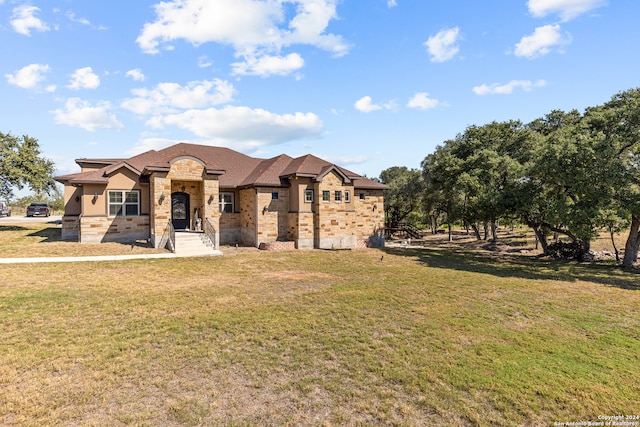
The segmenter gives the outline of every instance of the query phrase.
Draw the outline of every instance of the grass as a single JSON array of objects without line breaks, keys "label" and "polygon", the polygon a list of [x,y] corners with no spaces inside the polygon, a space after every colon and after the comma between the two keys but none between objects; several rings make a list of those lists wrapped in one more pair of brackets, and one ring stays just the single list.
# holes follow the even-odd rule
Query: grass
[{"label": "grass", "polygon": [[390,248],[383,250],[273,252],[241,251],[235,256],[69,264],[4,265],[0,271],[0,424],[7,425],[473,425],[485,426],[544,425],[569,421],[596,421],[599,415],[637,415],[640,389],[640,293],[637,274],[605,263],[594,265],[543,261],[534,257],[498,256],[488,251],[443,245],[431,248]]},{"label": "grass", "polygon": [[37,257],[54,256],[52,257],[66,256],[116,255],[164,252],[165,251],[146,247],[146,242],[127,244],[113,243],[80,244],[68,241],[60,241],[61,226],[53,222],[35,222],[31,223],[6,221],[0,225],[0,258]]}]

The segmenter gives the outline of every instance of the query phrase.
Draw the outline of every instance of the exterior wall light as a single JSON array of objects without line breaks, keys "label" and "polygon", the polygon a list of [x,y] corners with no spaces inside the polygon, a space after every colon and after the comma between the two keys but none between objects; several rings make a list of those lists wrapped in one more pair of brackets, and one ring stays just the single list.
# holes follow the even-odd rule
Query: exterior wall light
[{"label": "exterior wall light", "polygon": [[265,205],[263,208],[262,213],[264,215],[268,212],[269,212],[268,206]]},{"label": "exterior wall light", "polygon": [[210,206],[213,202],[214,200],[214,198],[213,194],[211,194],[208,199],[208,203]]},{"label": "exterior wall light", "polygon": [[161,193],[160,197],[159,198],[159,204],[162,204],[165,199],[165,197],[164,193]]}]

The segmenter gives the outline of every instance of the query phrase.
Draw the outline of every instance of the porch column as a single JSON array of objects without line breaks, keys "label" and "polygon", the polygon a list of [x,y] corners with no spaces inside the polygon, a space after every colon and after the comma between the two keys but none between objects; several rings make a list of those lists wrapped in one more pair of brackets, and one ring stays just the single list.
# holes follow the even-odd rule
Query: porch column
[{"label": "porch column", "polygon": [[203,183],[204,195],[204,205],[203,218],[211,223],[215,231],[215,242],[213,242],[215,249],[219,249],[220,231],[219,194],[219,182],[216,177],[209,176],[205,176]]},{"label": "porch column", "polygon": [[167,173],[154,173],[150,178],[150,192],[151,197],[150,204],[150,237],[152,246],[157,247],[160,243],[166,227],[170,219],[171,199],[171,180],[166,178]]}]

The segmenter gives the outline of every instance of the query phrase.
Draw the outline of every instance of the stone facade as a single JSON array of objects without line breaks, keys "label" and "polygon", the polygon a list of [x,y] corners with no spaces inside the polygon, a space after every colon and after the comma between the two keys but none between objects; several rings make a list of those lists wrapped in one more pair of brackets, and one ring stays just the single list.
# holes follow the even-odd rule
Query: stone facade
[{"label": "stone facade", "polygon": [[123,243],[134,242],[141,240],[146,241],[149,239],[149,216],[111,217],[100,216],[96,217],[82,217],[80,222],[79,231],[79,242],[86,243],[119,242]]},{"label": "stone facade", "polygon": [[66,215],[62,217],[61,232],[61,236],[62,240],[79,240],[79,226],[80,222],[79,219],[79,215]]},{"label": "stone facade", "polygon": [[[62,238],[84,243],[113,241],[126,242],[146,240],[154,247],[160,245],[170,223],[189,229],[195,229],[197,218],[203,230],[209,223],[214,231],[215,247],[220,244],[252,246],[270,250],[289,249],[338,249],[383,246],[384,207],[383,194],[384,186],[344,170],[312,156],[295,159],[283,156],[258,164],[239,154],[217,149],[178,144],[175,149],[169,148],[165,157],[159,160],[157,152],[150,154],[148,166],[124,162],[114,162],[110,159],[81,159],[83,173],[59,178],[65,185],[65,212],[62,225]],[[136,216],[109,216],[111,192],[138,193],[138,211]],[[254,168],[242,175],[217,168],[218,156],[231,156],[234,167]],[[188,221],[180,221],[172,207],[174,201],[178,207],[181,197],[188,206]],[[232,209],[225,203],[225,213],[220,212],[220,197],[232,193]],[[201,154],[203,158],[185,154],[194,150]],[[228,175],[232,177],[223,182],[220,178]],[[353,179],[365,184],[359,188]],[[211,149],[217,155],[208,158]],[[277,174],[272,172],[274,167],[279,167]],[[242,182],[250,177],[256,181]],[[101,170],[102,176],[92,173]]]}]

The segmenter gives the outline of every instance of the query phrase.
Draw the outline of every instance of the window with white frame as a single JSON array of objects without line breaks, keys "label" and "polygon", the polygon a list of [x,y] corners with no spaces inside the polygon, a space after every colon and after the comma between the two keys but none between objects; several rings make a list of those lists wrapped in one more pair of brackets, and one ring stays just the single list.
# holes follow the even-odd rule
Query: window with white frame
[{"label": "window with white frame", "polygon": [[305,191],[305,203],[313,203],[314,199],[314,192],[312,189],[308,189],[306,190]]},{"label": "window with white frame", "polygon": [[329,202],[330,200],[330,191],[326,190],[323,190],[322,194],[322,198],[323,202]]},{"label": "window with white frame", "polygon": [[350,203],[350,192],[349,190],[345,190],[345,203]]},{"label": "window with white frame", "polygon": [[129,190],[108,190],[108,216],[140,216],[140,193],[136,190],[133,191]]},{"label": "window with white frame", "polygon": [[342,191],[335,191],[334,194],[334,198],[335,202],[341,202],[342,200]]},{"label": "window with white frame", "polygon": [[224,192],[219,194],[219,209],[220,213],[234,213],[234,193],[230,192]]}]

